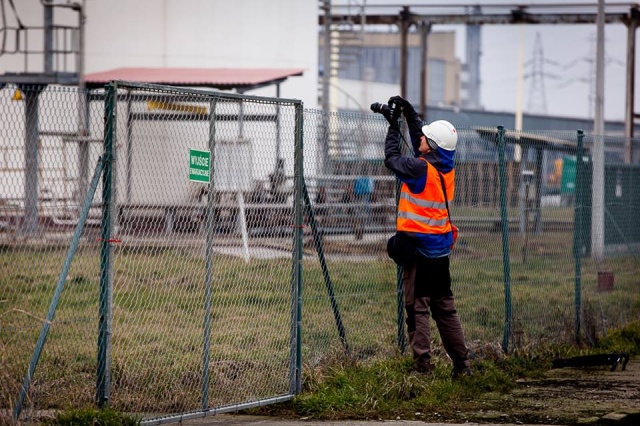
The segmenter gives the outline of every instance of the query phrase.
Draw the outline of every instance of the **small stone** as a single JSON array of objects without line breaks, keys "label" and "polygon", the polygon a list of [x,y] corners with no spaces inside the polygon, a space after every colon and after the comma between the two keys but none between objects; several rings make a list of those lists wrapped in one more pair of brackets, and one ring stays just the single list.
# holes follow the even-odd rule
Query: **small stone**
[{"label": "small stone", "polygon": [[600,419],[602,423],[603,422],[608,424],[610,423],[614,423],[623,422],[627,416],[627,414],[612,412],[614,413],[611,413],[607,414]]}]

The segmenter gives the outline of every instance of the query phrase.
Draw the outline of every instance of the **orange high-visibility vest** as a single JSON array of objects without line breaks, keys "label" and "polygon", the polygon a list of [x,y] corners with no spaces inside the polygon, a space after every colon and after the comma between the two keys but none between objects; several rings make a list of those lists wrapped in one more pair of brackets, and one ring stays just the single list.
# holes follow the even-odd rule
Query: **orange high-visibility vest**
[{"label": "orange high-visibility vest", "polygon": [[397,230],[401,231],[431,234],[445,234],[452,231],[444,195],[440,174],[442,175],[446,189],[448,201],[451,202],[454,196],[455,184],[454,185],[455,170],[445,173],[439,173],[437,169],[422,158],[426,162],[427,170],[426,186],[420,194],[411,193],[406,183],[402,184],[397,217]]}]

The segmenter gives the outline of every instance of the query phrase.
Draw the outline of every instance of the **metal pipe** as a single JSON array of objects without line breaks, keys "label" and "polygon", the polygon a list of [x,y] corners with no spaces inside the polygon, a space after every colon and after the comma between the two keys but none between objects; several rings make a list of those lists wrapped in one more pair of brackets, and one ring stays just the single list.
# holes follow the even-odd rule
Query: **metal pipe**
[{"label": "metal pipe", "polygon": [[[584,3],[538,3],[525,5],[526,8],[539,8],[543,9],[552,8],[556,8],[569,9],[577,7],[594,7],[593,3]],[[421,2],[415,3],[409,3],[405,2],[404,4],[410,7],[421,8],[453,8],[457,7],[462,8],[467,8],[468,4],[459,4],[441,3],[437,4]],[[516,3],[511,4],[507,3],[482,3],[483,7],[491,8],[502,7],[506,9],[512,9],[522,5]],[[607,6],[620,7],[633,5],[636,3],[630,2],[608,2]],[[389,8],[395,6],[392,4],[372,4],[367,6],[370,8]],[[350,8],[350,4],[336,4],[334,7],[338,9]]]},{"label": "metal pipe", "polygon": [[409,15],[409,9],[405,6],[400,13],[400,24],[401,46],[401,59],[400,94],[403,98],[407,98],[407,83],[408,39],[408,31],[410,26]]},{"label": "metal pipe", "polygon": [[534,175],[535,183],[535,220],[534,229],[536,234],[539,234],[542,230],[542,218],[541,209],[542,191],[543,169],[543,150],[536,146],[535,151],[536,160],[535,163]]},{"label": "metal pipe", "polygon": [[[466,25],[466,57],[467,73],[469,78],[468,83],[468,108],[479,109],[481,104],[480,99],[481,71],[480,66],[481,47],[482,41],[481,37],[482,33],[481,25]],[[480,6],[475,6],[470,9],[469,13],[475,15],[482,15]]]},{"label": "metal pipe", "polygon": [[336,300],[332,282],[330,276],[323,250],[321,236],[318,229],[310,199],[307,187],[305,182],[302,183],[303,187],[304,203],[306,207],[306,211],[308,215],[314,243],[319,260],[329,299],[341,342],[347,355],[349,354],[349,348],[343,323],[341,317],[340,311]]},{"label": "metal pipe", "polygon": [[[76,70],[78,81],[78,136],[89,136],[89,118],[90,114],[89,107],[90,102],[88,93],[86,93],[86,87],[84,75],[85,62],[84,58],[85,44],[85,31],[86,17],[85,13],[84,0],[80,3],[76,3],[77,7],[74,9],[78,11],[78,51],[76,59]],[[79,173],[80,177],[79,194],[85,193],[88,180],[89,148],[88,144],[80,144],[78,151]]]},{"label": "metal pipe", "polygon": [[580,340],[581,318],[581,262],[583,246],[582,238],[583,214],[583,189],[584,185],[583,170],[583,142],[584,134],[582,130],[577,130],[576,176],[574,216],[574,230],[573,253],[575,261],[575,276],[574,295],[575,317],[575,340],[578,344]]},{"label": "metal pipe", "polygon": [[131,203],[133,160],[134,151],[133,142],[133,129],[134,117],[132,113],[132,103],[131,90],[127,90],[127,104],[126,108],[127,112],[126,143],[126,199],[128,203]]},{"label": "metal pipe", "polygon": [[[586,24],[595,23],[597,19],[596,14],[587,12],[582,13],[577,10],[565,13],[537,13],[531,12],[523,14],[515,14],[511,10],[500,13],[470,15],[466,12],[455,14],[414,14],[415,18],[427,17],[432,24],[439,25],[453,25],[457,24],[468,25],[503,25],[524,24],[541,25],[558,24]],[[370,25],[389,25],[398,24],[398,14],[369,14],[366,21]],[[628,19],[627,12],[608,12],[605,18],[606,23],[623,23]],[[352,15],[346,14],[334,14],[331,18],[339,21],[349,19]],[[324,22],[324,16],[319,16],[320,25]],[[486,4],[481,6],[487,8]],[[631,2],[627,6],[632,6]]]},{"label": "metal pipe", "polygon": [[626,95],[625,118],[625,143],[624,158],[626,164],[633,164],[633,148],[634,128],[635,80],[635,50],[636,42],[635,38],[638,25],[638,20],[640,13],[637,7],[632,7],[630,11],[630,19],[627,25],[627,44],[626,67]]},{"label": "metal pipe", "polygon": [[421,59],[420,82],[420,110],[423,121],[427,121],[428,86],[428,37],[431,30],[431,24],[425,20],[420,24],[421,36]]},{"label": "metal pipe", "polygon": [[599,261],[603,259],[604,255],[604,164],[605,160],[604,151],[604,76],[605,69],[604,64],[605,49],[604,44],[604,0],[598,0],[596,60],[595,108],[594,129],[594,137],[592,151],[593,176],[592,183],[592,210],[591,233],[591,255],[594,260]]},{"label": "metal pipe", "polygon": [[115,200],[113,199],[115,182],[114,175],[114,147],[116,138],[117,108],[117,83],[112,83],[107,86],[107,95],[105,99],[105,132],[103,153],[104,167],[102,193],[102,201],[101,250],[98,336],[98,349],[96,383],[96,402],[99,407],[108,406],[110,394],[111,328],[112,289],[113,283],[113,265],[111,239],[113,229]]},{"label": "metal pipe", "polygon": [[283,395],[285,396],[280,396],[247,403],[236,404],[218,408],[202,411],[159,418],[147,420],[142,420],[141,424],[146,426],[166,424],[169,423],[180,423],[187,420],[208,417],[206,416],[228,413],[235,413],[244,410],[289,401],[293,399],[295,395]]},{"label": "metal pipe", "polygon": [[[81,1],[83,2],[79,4],[78,15],[78,54],[77,59],[78,63],[76,71],[78,74],[78,88],[84,92],[86,86],[84,81],[85,37],[85,26],[87,22],[87,17],[85,13],[84,0]],[[85,112],[84,109],[80,109],[81,118]],[[82,130],[86,130],[86,121],[83,125]]]},{"label": "metal pipe", "polygon": [[19,88],[24,93],[25,103],[25,184],[25,209],[24,222],[22,228],[22,232],[27,235],[31,235],[37,233],[39,220],[38,215],[38,173],[39,151],[38,147],[39,143],[39,95],[45,86],[27,86]]},{"label": "metal pipe", "polygon": [[[86,191],[89,180],[89,169],[90,149],[88,140],[89,132],[87,131],[87,127],[89,111],[89,103],[88,94],[85,89],[80,89],[78,95],[80,105],[79,106],[78,149],[79,188],[78,186],[79,199]],[[82,138],[88,138],[83,140]]]},{"label": "metal pipe", "polygon": [[505,313],[504,332],[502,346],[503,352],[508,352],[509,339],[511,332],[511,320],[512,322],[511,305],[510,270],[508,231],[507,202],[506,161],[505,158],[505,132],[503,126],[498,126],[497,141],[498,145],[500,192],[501,218],[502,230],[504,288],[505,292]]},{"label": "metal pipe", "polygon": [[324,43],[323,60],[322,91],[322,108],[324,112],[321,125],[322,135],[321,141],[318,145],[317,151],[320,159],[320,165],[319,170],[323,173],[330,173],[330,158],[329,151],[330,139],[329,120],[330,98],[331,51],[331,0],[323,0],[322,7],[324,11],[324,19],[325,17],[323,39]]},{"label": "metal pipe", "polygon": [[8,28],[6,20],[6,14],[5,10],[4,1],[0,1],[0,11],[1,21],[0,25],[3,30],[0,33],[1,40],[0,43],[0,57],[6,53],[5,49],[7,36]]},{"label": "metal pipe", "polygon": [[[208,410],[209,378],[210,348],[212,305],[213,267],[212,259],[213,255],[214,233],[215,229],[214,224],[215,218],[214,209],[216,204],[215,200],[214,181],[213,177],[215,172],[214,165],[216,161],[210,161],[210,172],[211,180],[209,183],[206,218],[206,236],[205,259],[206,270],[205,283],[205,317],[203,327],[204,332],[203,339],[203,361],[202,406],[203,410]],[[208,148],[213,157],[215,157],[216,133],[216,125],[215,112],[217,104],[217,97],[210,102],[209,138],[208,143]]]},{"label": "metal pipe", "polygon": [[322,4],[322,8],[324,12],[323,45],[324,45],[323,56],[322,94],[322,108],[325,112],[329,112],[329,86],[331,63],[331,0],[323,0]]},{"label": "metal pipe", "polygon": [[42,5],[44,6],[44,56],[44,72],[47,74],[53,73],[53,9],[52,5],[48,2],[42,1]]},{"label": "metal pipe", "polygon": [[295,321],[296,325],[295,338],[295,386],[292,393],[299,394],[302,390],[302,307],[303,301],[302,297],[303,287],[302,261],[303,257],[303,211],[302,207],[303,195],[303,143],[304,109],[301,101],[295,108],[295,140],[294,163],[294,198],[295,202],[294,207],[294,238],[293,269],[292,286],[296,289],[292,292],[296,297],[296,304]]},{"label": "metal pipe", "polygon": [[[280,110],[280,104],[276,102],[276,119],[275,123],[276,131],[276,159],[279,160],[281,157],[281,130],[280,115],[281,117]],[[276,83],[276,97],[279,98],[280,96],[280,83]],[[276,165],[277,163],[278,161],[276,161]]]}]

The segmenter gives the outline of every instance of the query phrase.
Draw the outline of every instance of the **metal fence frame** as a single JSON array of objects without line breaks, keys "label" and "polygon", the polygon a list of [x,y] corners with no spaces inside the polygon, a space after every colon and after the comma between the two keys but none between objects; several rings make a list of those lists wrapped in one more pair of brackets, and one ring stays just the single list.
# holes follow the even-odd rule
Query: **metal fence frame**
[{"label": "metal fence frame", "polygon": [[[244,403],[227,405],[223,407],[211,407],[208,400],[209,386],[209,353],[211,334],[211,322],[212,250],[212,216],[208,214],[207,227],[206,260],[206,301],[204,324],[202,398],[201,411],[144,420],[142,424],[159,424],[175,422],[256,407],[289,400],[301,391],[302,375],[301,337],[302,309],[302,206],[300,202],[294,202],[293,209],[294,220],[291,289],[292,312],[290,341],[291,345],[291,362],[289,394]],[[273,102],[278,104],[284,102],[294,104],[296,113],[295,124],[294,200],[302,199],[303,183],[302,140],[303,114],[303,106],[302,101],[291,99],[256,97],[244,95],[211,92],[158,85],[119,81],[107,85],[106,107],[107,123],[114,123],[105,128],[105,158],[111,158],[116,118],[113,108],[117,100],[118,89],[164,91],[176,91],[184,94],[211,95],[209,150],[214,153],[216,123],[215,112],[216,103],[219,98],[236,99],[244,101]],[[102,407],[109,402],[110,371],[108,366],[110,362],[110,302],[112,295],[110,241],[112,215],[107,212],[114,212],[115,204],[110,192],[113,186],[111,161],[105,161],[103,200],[104,199],[101,291],[99,339],[99,358],[97,380],[97,404]],[[209,213],[213,210],[214,197],[209,197],[208,207]],[[211,173],[213,181],[213,163]]]},{"label": "metal fence frame", "polygon": [[[313,199],[312,195],[318,196],[318,189],[309,185],[304,172],[305,140],[326,143],[326,149],[315,149],[321,156],[320,161],[330,161],[329,148],[338,153],[336,142],[346,143],[346,155],[358,154],[353,159],[361,161],[363,135],[353,135],[363,129],[367,135],[384,133],[386,123],[377,116],[358,116],[353,114],[343,117],[339,114],[305,110],[300,100],[268,98],[131,82],[117,81],[106,86],[104,98],[105,125],[103,150],[88,191],[51,303],[14,408],[14,420],[18,419],[28,396],[30,386],[62,293],[65,280],[76,249],[101,176],[100,276],[99,280],[96,389],[95,400],[99,407],[110,405],[112,380],[111,359],[112,320],[113,316],[114,230],[118,204],[113,192],[116,185],[114,163],[118,116],[117,107],[122,92],[145,91],[162,94],[175,93],[207,99],[210,107],[209,126],[209,148],[212,153],[216,142],[216,106],[219,99],[223,99],[291,106],[295,112],[293,134],[293,163],[291,217],[291,228],[286,234],[291,243],[289,355],[289,388],[286,394],[215,406],[208,401],[212,306],[212,281],[215,268],[212,262],[213,216],[209,214],[205,223],[205,301],[203,323],[203,333],[201,405],[199,409],[165,416],[144,418],[143,424],[160,424],[234,411],[290,400],[302,391],[305,351],[323,354],[316,362],[321,363],[333,350],[348,356],[360,356],[370,350],[369,343],[358,339],[357,330],[367,318],[367,313],[354,324],[352,297],[374,298],[365,288],[344,286],[346,277],[336,277],[332,268],[342,261],[327,246],[327,228],[318,216],[331,216],[333,210]],[[504,127],[484,133],[495,147],[499,196],[498,210],[500,239],[502,246],[501,270],[504,299],[504,319],[502,329],[502,350],[508,352],[514,348],[513,336],[514,330],[512,283],[512,268],[509,209],[514,213],[508,197],[510,189],[506,169],[508,152]],[[583,131],[577,131],[575,136],[576,168],[576,190],[571,221],[573,228],[572,254],[574,275],[572,308],[574,321],[572,333],[577,341],[584,335],[582,264],[588,242],[584,240],[586,217],[587,168],[583,162]],[[393,288],[384,289],[377,295],[393,305],[393,321],[381,326],[393,340],[377,344],[388,345],[389,353],[404,353],[406,349],[403,305],[402,270],[394,267],[391,274],[394,278]],[[349,221],[354,220],[353,206],[360,208],[370,201],[346,201],[332,204],[335,208],[346,212]],[[315,314],[318,318],[333,317],[323,329],[311,327],[307,339],[303,339],[304,321],[316,321]],[[310,278],[303,265],[308,265],[310,258],[319,260],[318,278]],[[329,135],[337,129],[342,117],[348,128],[339,130],[342,139],[328,141]],[[343,176],[345,182],[351,182],[360,174],[360,169],[351,169],[352,174]],[[393,231],[394,223],[390,222],[377,229],[384,234]],[[209,212],[214,210],[215,197],[209,196],[206,206]],[[379,263],[391,271],[389,259],[381,259]],[[382,203],[384,208],[395,211],[395,203]],[[308,316],[303,316],[303,300],[308,302]],[[397,204],[398,185],[395,181],[393,198]],[[394,183],[386,177],[379,176],[379,182]],[[634,249],[627,243],[628,252],[635,257]],[[278,120],[276,133],[281,131]]]}]

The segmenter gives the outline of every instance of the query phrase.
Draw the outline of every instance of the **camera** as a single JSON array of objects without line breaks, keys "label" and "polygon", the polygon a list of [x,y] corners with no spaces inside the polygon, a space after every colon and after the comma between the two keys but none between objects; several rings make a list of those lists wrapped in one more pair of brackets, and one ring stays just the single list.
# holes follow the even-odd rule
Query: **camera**
[{"label": "camera", "polygon": [[397,107],[398,109],[397,103],[393,102],[389,105],[379,103],[375,102],[375,103],[371,104],[370,108],[373,112],[383,114],[385,117],[397,119],[396,113]]}]

